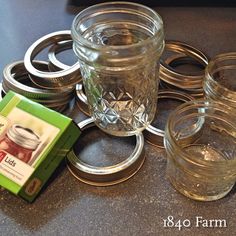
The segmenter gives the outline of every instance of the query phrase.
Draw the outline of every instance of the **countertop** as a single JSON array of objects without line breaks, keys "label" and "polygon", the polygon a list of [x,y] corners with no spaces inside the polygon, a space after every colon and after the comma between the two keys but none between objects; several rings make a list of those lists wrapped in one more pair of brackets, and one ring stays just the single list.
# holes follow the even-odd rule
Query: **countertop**
[{"label": "countertop", "polygon": [[[104,236],[109,235],[210,235],[234,235],[236,231],[236,188],[233,189],[229,195],[222,199],[214,202],[198,202],[187,198],[178,193],[170,184],[166,178],[165,173],[166,164],[165,151],[145,142],[146,161],[137,174],[127,181],[111,187],[96,187],[87,185],[80,182],[71,175],[63,163],[51,179],[47,186],[34,203],[30,204],[14,196],[5,190],[0,189],[0,235],[100,235]],[[81,8],[73,5],[73,1],[43,0],[32,1],[28,0],[0,0],[0,72],[6,64],[18,60],[22,60],[27,49],[34,41],[46,34],[59,30],[70,29],[72,21]],[[155,9],[162,17],[164,22],[166,39],[179,40],[190,44],[200,49],[210,57],[222,52],[236,51],[236,8],[202,7],[156,7]],[[227,227],[196,227],[196,216],[206,220],[223,220],[227,221]],[[93,134],[84,140],[84,145],[94,142],[86,155],[92,156],[99,151],[104,143]],[[164,227],[164,220],[174,216],[174,221],[182,223],[186,219],[191,222],[191,227],[184,227],[180,230],[176,227]],[[78,121],[83,118],[76,108],[72,115]],[[131,150],[131,142],[124,143],[124,150]],[[113,155],[125,155],[114,148]]]}]

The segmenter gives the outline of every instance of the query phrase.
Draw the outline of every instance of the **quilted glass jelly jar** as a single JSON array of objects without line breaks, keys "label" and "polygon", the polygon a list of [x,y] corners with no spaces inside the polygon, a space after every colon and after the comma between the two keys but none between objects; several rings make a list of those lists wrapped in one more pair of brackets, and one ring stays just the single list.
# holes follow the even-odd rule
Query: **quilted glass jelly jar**
[{"label": "quilted glass jelly jar", "polygon": [[233,108],[223,104],[211,101],[202,101],[199,100],[186,103],[178,107],[175,111],[171,113],[167,122],[164,142],[167,154],[167,176],[174,187],[180,192],[188,197],[196,200],[207,201],[216,200],[225,196],[232,188],[236,181],[236,116]]},{"label": "quilted glass jelly jar", "polygon": [[230,106],[236,109],[236,52],[229,52],[231,53],[220,54],[211,60],[205,70],[205,77],[203,85],[204,91],[207,98],[212,100],[221,102]]},{"label": "quilted glass jelly jar", "polygon": [[3,150],[17,158],[26,163],[28,163],[30,160],[32,156],[33,150],[34,152],[40,143],[40,139],[39,138],[31,129],[25,128],[19,125],[12,125],[8,130],[4,137],[0,142],[0,150]]},{"label": "quilted glass jelly jar", "polygon": [[96,125],[107,133],[117,136],[128,136],[136,134],[146,128],[154,118],[156,108],[159,78],[157,77],[159,60],[164,47],[164,42],[163,23],[161,17],[153,10],[145,6],[138,4],[126,2],[109,2],[92,6],[84,10],[77,15],[74,20],[72,26],[73,49],[78,58],[88,101],[90,111]]}]

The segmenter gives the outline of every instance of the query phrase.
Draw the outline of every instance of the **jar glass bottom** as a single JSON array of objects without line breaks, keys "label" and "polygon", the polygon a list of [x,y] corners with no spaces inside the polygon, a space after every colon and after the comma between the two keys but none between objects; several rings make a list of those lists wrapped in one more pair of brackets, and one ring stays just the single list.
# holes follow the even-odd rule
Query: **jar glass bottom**
[{"label": "jar glass bottom", "polygon": [[220,181],[209,181],[210,179],[205,177],[205,179],[203,179],[203,178],[193,174],[194,173],[189,173],[181,169],[176,167],[176,163],[172,163],[174,162],[172,160],[168,160],[167,171],[166,170],[167,177],[175,189],[182,194],[194,200],[201,201],[212,201],[220,199],[227,195],[231,190],[236,182],[231,179],[227,181],[225,178],[224,182]]}]

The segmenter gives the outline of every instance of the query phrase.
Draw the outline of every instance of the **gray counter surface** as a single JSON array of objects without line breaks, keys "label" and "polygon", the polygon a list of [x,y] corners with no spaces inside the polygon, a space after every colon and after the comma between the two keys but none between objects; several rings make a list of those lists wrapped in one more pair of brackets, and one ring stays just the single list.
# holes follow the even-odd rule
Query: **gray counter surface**
[{"label": "gray counter surface", "polygon": [[[145,142],[146,160],[143,166],[137,174],[126,182],[110,187],[95,187],[84,184],[75,179],[62,164],[46,188],[33,204],[29,204],[15,197],[5,190],[0,189],[0,235],[104,235],[195,235],[236,235],[236,229],[236,189],[234,188],[228,196],[215,202],[197,202],[183,196],[174,190],[166,178],[165,174],[166,160],[164,151]],[[14,61],[23,59],[25,51],[35,40],[44,35],[59,30],[70,29],[73,18],[80,9],[63,0],[39,0],[35,1],[25,0],[0,0],[0,70],[2,71],[6,64]],[[197,8],[185,7],[178,8],[168,7],[157,7],[156,9],[164,20],[166,39],[179,40],[190,44],[202,50],[210,57],[223,52],[236,51],[236,8],[207,8],[201,7]],[[228,227],[196,227],[196,216],[207,220],[214,219],[225,220]],[[192,226],[180,230],[176,227],[164,227],[164,220],[168,219],[168,216],[173,216],[175,222],[188,219]],[[88,151],[92,155],[100,149],[102,144],[99,138]],[[73,116],[78,122],[78,110],[74,110]],[[94,136],[92,135],[84,141],[85,145],[92,140]],[[131,147],[126,147],[127,151]]]}]

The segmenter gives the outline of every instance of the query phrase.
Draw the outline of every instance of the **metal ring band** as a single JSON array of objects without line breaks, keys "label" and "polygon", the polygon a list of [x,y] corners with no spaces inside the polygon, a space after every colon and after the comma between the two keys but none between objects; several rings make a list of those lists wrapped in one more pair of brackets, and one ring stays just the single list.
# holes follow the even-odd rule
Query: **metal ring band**
[{"label": "metal ring band", "polygon": [[[144,162],[145,158],[144,151],[144,139],[142,133],[138,133],[140,134],[136,134],[136,145],[134,150],[132,154],[125,160],[115,165],[103,167],[92,166],[85,163],[79,159],[76,155],[73,150],[67,155],[67,166],[72,175],[81,181],[88,184],[98,186],[107,186],[117,184],[126,180],[133,176],[141,167]],[[95,125],[92,117],[88,119],[83,121],[78,124],[82,131],[90,127]]]},{"label": "metal ring band", "polygon": [[[176,52],[180,54],[179,55],[183,56],[184,55],[190,57],[194,59],[204,66],[206,66],[208,62],[208,60],[206,56],[200,51],[195,48],[188,45],[187,44],[175,41],[171,41],[166,43],[166,45],[165,49],[168,51]],[[176,71],[168,65],[165,61],[161,61],[160,70],[160,74],[164,73],[163,78],[167,77],[166,80],[175,80],[179,80],[179,84],[184,82],[181,80],[189,81],[190,85],[192,83],[200,83],[204,74],[204,70],[200,71],[200,73],[193,75],[188,75],[180,73]]]},{"label": "metal ring band", "polygon": [[[155,127],[151,125],[149,125],[144,131],[143,133],[146,140],[150,143],[160,148],[164,148],[164,142],[163,144],[164,135],[164,131]],[[172,90],[163,90],[158,92],[158,100],[161,99],[172,99],[177,100],[182,102],[186,102],[194,100],[195,99],[191,96],[187,94],[180,92]]]},{"label": "metal ring band", "polygon": [[[164,71],[163,73],[168,79],[174,83],[180,84],[180,80],[182,87],[185,83],[186,85],[187,86],[192,85],[192,87],[194,87],[199,88],[199,84],[202,84],[203,76],[205,72],[204,69],[205,65],[202,63],[191,57],[181,54],[175,54],[165,59],[164,62],[170,69],[171,70],[176,71],[174,67],[179,65],[190,64],[198,66],[201,70],[200,71],[192,72],[187,74],[183,74],[181,71],[181,78],[177,77],[176,78],[171,76],[166,72]],[[195,76],[197,79],[199,76],[199,80],[195,79],[196,80],[190,80],[189,77],[191,76]]]},{"label": "metal ring band", "polygon": [[[34,87],[27,85],[24,84],[20,82],[20,81],[23,75],[24,76],[28,77],[28,75],[25,67],[23,61],[18,61],[7,65],[4,69],[3,72],[3,89],[7,94],[8,90],[12,90],[15,92],[34,100],[38,100],[45,101],[47,100],[52,102],[65,101],[69,101],[73,96],[73,88],[69,89],[51,90]],[[42,69],[48,66],[49,65],[45,62],[39,61],[33,61],[34,65]]]},{"label": "metal ring band", "polygon": [[204,96],[204,94],[203,89],[185,89],[177,87],[173,85],[167,83],[161,80],[160,79],[160,84],[162,89],[165,89],[177,91],[188,94],[195,98],[196,99],[205,97]]},{"label": "metal ring band", "polygon": [[[160,74],[160,79],[168,83],[180,88],[194,89],[195,88],[202,88],[202,81],[204,77],[204,70],[200,71],[199,73],[193,74],[194,75],[188,74],[188,75],[180,73],[176,71],[166,63],[166,61],[161,60],[160,65],[159,76]],[[184,55],[192,58],[197,61],[202,65],[205,67],[208,63],[208,57],[199,50],[191,46],[181,42],[175,41],[167,41],[165,48],[165,50],[175,52],[182,56]]]},{"label": "metal ring band", "polygon": [[[32,100],[48,107],[52,107],[59,106],[66,104],[73,98],[73,91],[69,94],[66,96],[59,98],[56,99],[52,97],[46,99],[44,98],[31,98],[31,96],[27,96],[27,94],[23,92],[17,91],[14,88],[14,86],[9,86],[3,81],[3,90],[6,94],[9,90],[11,90],[20,94]],[[27,74],[19,76],[16,76],[15,80],[23,85],[28,85],[26,86],[32,87],[32,85],[28,83],[30,82],[32,83]]]},{"label": "metal ring band", "polygon": [[68,69],[63,70],[54,72],[47,72],[36,69],[33,65],[32,62],[39,52],[45,48],[53,44],[57,43],[61,41],[71,40],[71,33],[69,29],[64,31],[60,31],[48,34],[42,37],[32,44],[28,49],[25,55],[24,59],[24,63],[27,70],[31,76],[31,79],[38,85],[45,88],[61,88],[75,85],[79,81],[80,77],[80,69],[79,71],[80,66],[78,62],[76,63]]},{"label": "metal ring band", "polygon": [[83,83],[82,85],[81,83],[76,85],[76,103],[78,107],[85,115],[90,116],[91,116],[88,105],[87,98],[83,90]]},{"label": "metal ring band", "polygon": [[199,68],[201,70],[194,72],[188,72],[192,75],[198,75],[199,73],[203,74],[202,73],[204,69],[204,65],[198,61],[191,57],[179,54],[177,54],[172,56],[171,56],[167,58],[164,60],[166,64],[173,68],[174,68],[181,65],[193,65]]},{"label": "metal ring band", "polygon": [[204,66],[207,66],[209,61],[208,57],[201,51],[194,47],[185,43],[179,41],[167,40],[165,46],[165,50],[171,51],[180,54],[190,57],[194,59]]},{"label": "metal ring band", "polygon": [[59,52],[65,51],[71,49],[72,49],[73,43],[73,41],[71,40],[67,41],[65,41],[59,42],[51,46],[48,52],[48,58],[51,64],[51,69],[52,67],[53,71],[61,70],[65,70],[70,68],[70,66],[65,64],[61,62],[57,59],[56,54],[61,53]]},{"label": "metal ring band", "polygon": [[[47,105],[42,103],[41,101],[41,104],[47,106],[49,108],[61,113],[67,112],[68,106],[71,106],[69,105],[68,104],[68,103],[60,105],[56,104],[51,104],[53,105],[47,104]],[[0,83],[0,102],[6,94],[7,92],[6,93],[2,87],[2,83]],[[33,101],[37,102],[34,100],[33,100]]]},{"label": "metal ring band", "polygon": [[188,80],[186,76],[181,79],[172,77],[168,72],[162,70],[159,71],[160,79],[168,83],[177,87],[183,88],[187,88],[191,89],[200,88],[202,87],[202,83],[203,77],[202,77],[201,81],[193,82],[193,83],[189,81]]}]

